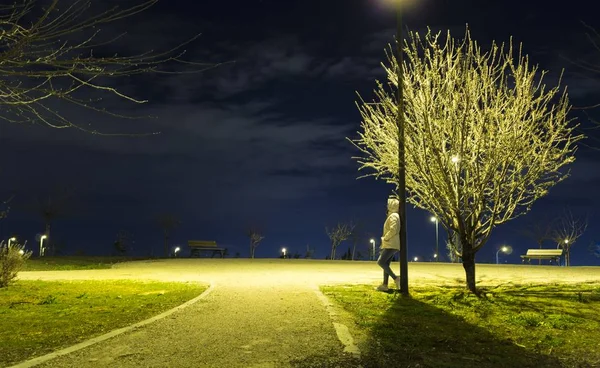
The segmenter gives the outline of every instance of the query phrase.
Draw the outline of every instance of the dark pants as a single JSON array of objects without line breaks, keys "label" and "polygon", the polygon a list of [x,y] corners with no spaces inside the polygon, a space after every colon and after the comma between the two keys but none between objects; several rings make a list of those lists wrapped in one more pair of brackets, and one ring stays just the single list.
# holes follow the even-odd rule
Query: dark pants
[{"label": "dark pants", "polygon": [[391,262],[394,256],[399,250],[393,249],[382,249],[378,258],[377,263],[384,271],[383,280],[383,284],[387,286],[389,279],[390,276],[395,280],[397,276],[390,267]]}]

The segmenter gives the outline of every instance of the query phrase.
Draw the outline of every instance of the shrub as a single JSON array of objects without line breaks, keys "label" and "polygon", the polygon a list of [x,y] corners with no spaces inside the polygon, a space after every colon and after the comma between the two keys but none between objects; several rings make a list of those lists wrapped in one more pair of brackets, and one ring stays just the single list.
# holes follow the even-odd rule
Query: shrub
[{"label": "shrub", "polygon": [[12,244],[8,246],[0,246],[0,288],[6,287],[16,278],[17,274],[22,268],[26,260],[31,256],[31,252],[25,251],[23,246],[18,244]]}]

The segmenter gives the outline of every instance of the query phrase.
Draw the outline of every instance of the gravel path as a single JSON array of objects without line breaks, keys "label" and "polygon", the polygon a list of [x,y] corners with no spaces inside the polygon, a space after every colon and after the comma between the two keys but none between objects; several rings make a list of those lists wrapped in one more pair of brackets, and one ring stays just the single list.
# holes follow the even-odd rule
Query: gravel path
[{"label": "gravel path", "polygon": [[[73,353],[48,361],[38,367],[270,367],[307,366],[306,362],[322,362],[329,357],[342,357],[343,346],[337,336],[328,311],[315,292],[316,285],[342,283],[378,283],[381,273],[373,262],[342,262],[299,260],[216,260],[181,259],[165,261],[144,261],[121,264],[110,270],[48,272],[22,272],[20,279],[147,279],[169,281],[197,281],[211,283],[214,289],[206,298],[161,320]],[[478,267],[479,284],[497,284],[503,282],[567,282],[600,281],[600,267],[567,268],[554,266],[482,265]],[[459,264],[410,264],[409,273],[411,284],[426,283],[455,283],[464,280],[464,272]]]}]

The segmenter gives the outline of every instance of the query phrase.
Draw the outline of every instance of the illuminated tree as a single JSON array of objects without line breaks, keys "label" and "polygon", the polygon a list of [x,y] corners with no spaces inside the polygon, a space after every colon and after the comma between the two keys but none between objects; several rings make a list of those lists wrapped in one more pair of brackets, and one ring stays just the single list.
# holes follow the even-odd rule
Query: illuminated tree
[{"label": "illuminated tree", "polygon": [[[406,184],[409,202],[435,215],[448,232],[456,234],[461,246],[460,255],[466,274],[466,285],[473,293],[477,293],[475,273],[475,255],[486,243],[493,228],[527,212],[537,199],[547,194],[550,188],[568,176],[564,166],[574,161],[575,145],[583,136],[574,134],[575,125],[567,117],[570,107],[566,91],[562,92],[559,87],[547,87],[542,81],[544,75],[518,50],[513,49],[512,43],[501,45],[494,44],[486,52],[473,40],[468,29],[463,40],[453,39],[448,32],[445,40],[437,33],[428,32],[424,37],[413,31],[403,45],[406,57],[403,67],[406,163]],[[393,52],[388,52],[388,64],[384,66],[388,79],[388,83],[377,82],[375,102],[359,101],[358,106],[362,116],[361,131],[353,142],[363,155],[357,158],[361,169],[373,170],[367,176],[374,176],[397,186],[398,152],[397,102],[393,90],[397,88],[396,60]]]},{"label": "illuminated tree", "polygon": [[0,12],[0,119],[17,123],[43,124],[55,128],[74,128],[97,134],[96,130],[86,127],[88,122],[76,123],[53,107],[59,100],[61,104],[68,103],[87,109],[115,116],[123,116],[107,110],[101,105],[102,99],[96,93],[112,95],[133,103],[145,103],[114,88],[116,78],[146,73],[169,73],[160,67],[165,64],[179,64],[184,66],[189,73],[206,69],[208,65],[182,60],[185,45],[194,40],[197,36],[173,48],[160,52],[149,51],[133,55],[123,56],[116,53],[111,48],[122,35],[102,34],[100,26],[140,13],[154,4],[159,0],[144,0],[139,4],[122,9],[116,6],[93,13],[93,0],[51,0],[45,5],[36,0],[16,0],[10,5],[0,5]]},{"label": "illuminated tree", "polygon": [[571,211],[567,210],[562,216],[555,221],[553,227],[552,238],[556,243],[558,248],[563,248],[565,255],[565,266],[571,266],[570,257],[570,250],[580,236],[584,233],[587,228],[588,223],[587,218],[581,218],[575,217]]},{"label": "illuminated tree", "polygon": [[351,224],[339,223],[335,227],[331,228],[326,227],[326,232],[331,241],[331,258],[333,261],[336,257],[336,251],[338,246],[344,241],[348,239],[351,235],[355,226]]}]

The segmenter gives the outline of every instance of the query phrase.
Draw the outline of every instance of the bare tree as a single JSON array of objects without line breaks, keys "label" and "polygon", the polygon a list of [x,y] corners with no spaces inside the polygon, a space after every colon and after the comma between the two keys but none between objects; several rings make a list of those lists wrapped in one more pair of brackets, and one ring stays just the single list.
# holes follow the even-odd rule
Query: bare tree
[{"label": "bare tree", "polygon": [[57,219],[68,217],[74,215],[73,199],[72,190],[65,188],[55,188],[51,194],[39,197],[37,202],[30,204],[28,207],[35,212],[42,218],[45,227],[44,234],[47,236],[45,250],[44,254],[53,255],[55,252],[55,240],[51,233],[52,227]]},{"label": "bare tree", "polygon": [[336,252],[337,248],[342,242],[346,240],[351,236],[352,232],[351,225],[343,223],[338,223],[335,227],[331,228],[326,227],[326,232],[331,241],[332,250],[331,251],[331,258],[333,261],[336,257]]},{"label": "bare tree", "polygon": [[575,217],[570,210],[565,210],[562,216],[557,219],[554,224],[554,228],[552,238],[556,243],[558,248],[562,248],[565,253],[565,266],[571,266],[570,257],[570,250],[580,236],[584,233],[587,228],[588,222],[587,218],[583,218]]},{"label": "bare tree", "polygon": [[253,260],[255,256],[255,251],[258,246],[260,243],[264,238],[260,231],[255,228],[250,228],[246,233],[250,240],[250,255]]},{"label": "bare tree", "polygon": [[202,71],[211,66],[183,60],[184,47],[199,36],[194,37],[168,50],[156,52],[150,51],[134,55],[122,56],[114,52],[115,43],[124,35],[109,35],[101,32],[101,26],[141,13],[159,0],[143,0],[138,4],[123,9],[117,6],[94,12],[96,2],[89,0],[51,0],[45,5],[36,0],[16,0],[12,4],[0,6],[0,50],[0,101],[1,109],[0,118],[9,122],[43,124],[55,128],[75,128],[99,135],[98,131],[73,122],[69,118],[53,108],[52,102],[70,103],[79,107],[115,116],[123,116],[107,110],[98,103],[103,99],[93,95],[98,92],[111,95],[134,104],[147,102],[123,93],[114,87],[114,79],[144,73],[174,73],[165,69],[160,69],[162,65],[180,65],[183,69],[177,73]]},{"label": "bare tree", "polygon": [[157,222],[163,231],[164,243],[164,251],[165,257],[169,257],[169,239],[171,234],[173,230],[181,224],[179,218],[172,214],[163,214],[158,216]]},{"label": "bare tree", "polygon": [[[521,230],[521,234],[533,241],[537,244],[540,249],[543,247],[543,243],[550,240],[553,240],[553,222],[545,218],[543,218],[527,223]],[[538,263],[541,264],[541,258]]]},{"label": "bare tree", "polygon": [[351,260],[355,260],[356,249],[357,245],[360,241],[363,234],[362,229],[362,227],[360,223],[351,222],[349,225],[351,231],[350,238],[352,242],[352,247]]},{"label": "bare tree", "polygon": [[[403,66],[404,112],[405,118],[404,135],[406,154],[406,186],[409,193],[408,202],[436,215],[447,231],[456,233],[461,245],[460,256],[465,270],[467,288],[477,294],[475,272],[475,255],[484,246],[495,227],[527,212],[535,201],[548,193],[549,189],[569,175],[564,166],[574,161],[575,145],[582,137],[573,131],[578,126],[566,117],[571,107],[567,95],[557,87],[547,87],[542,81],[544,74],[538,75],[538,68],[510,44],[506,46],[493,44],[489,51],[483,51],[467,31],[463,40],[455,40],[448,34],[444,41],[439,33],[428,32],[424,37],[413,31],[403,45],[406,58]],[[354,143],[364,156],[357,158],[361,169],[372,169],[371,175],[397,185],[399,167],[397,114],[398,106],[393,91],[398,85],[394,52],[388,52],[388,65],[384,66],[388,79],[387,85],[378,81],[374,103],[359,101],[358,106],[362,116],[362,130]]]}]

